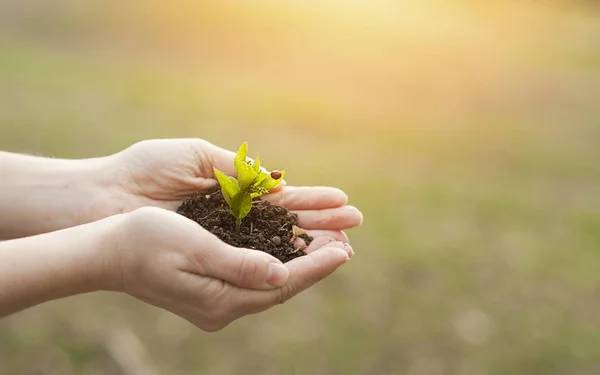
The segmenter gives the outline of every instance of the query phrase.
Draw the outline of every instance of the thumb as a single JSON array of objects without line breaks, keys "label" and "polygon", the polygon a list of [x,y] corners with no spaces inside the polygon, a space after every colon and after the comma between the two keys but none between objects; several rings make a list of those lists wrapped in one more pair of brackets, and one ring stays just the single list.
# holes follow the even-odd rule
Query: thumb
[{"label": "thumb", "polygon": [[195,257],[198,262],[203,275],[223,280],[229,283],[240,287],[254,289],[272,289],[286,285],[289,275],[289,269],[280,261],[274,257],[262,251],[242,248],[237,248],[226,244],[215,238],[212,246],[204,247],[204,251]]},{"label": "thumb", "polygon": [[218,169],[226,174],[231,176],[235,176],[236,171],[235,170],[233,162],[236,154],[229,150],[224,149],[209,142],[205,140],[202,140],[202,146],[206,159],[208,159],[210,167],[210,171],[207,170],[208,173],[207,176],[213,174],[213,167]]},{"label": "thumb", "polygon": [[[224,149],[209,142],[203,140],[203,146],[205,150],[211,166],[218,169],[226,174],[230,176],[236,176],[236,171],[234,167],[233,161],[236,155],[236,153],[232,151]],[[263,166],[259,167],[263,172],[268,173],[268,170]],[[285,185],[285,181],[281,181],[284,182],[276,188],[273,189],[273,191],[277,191],[280,186]],[[251,157],[246,158],[254,163],[255,159]],[[212,175],[212,168],[209,174]]]},{"label": "thumb", "polygon": [[348,261],[350,255],[353,251],[348,245],[341,242],[336,242],[311,252],[307,256],[303,256],[286,263],[290,273],[289,280],[285,286],[273,290],[263,291],[246,291],[244,298],[244,303],[246,307],[246,311],[253,313],[261,312],[275,305],[283,303],[333,273],[335,270]]}]

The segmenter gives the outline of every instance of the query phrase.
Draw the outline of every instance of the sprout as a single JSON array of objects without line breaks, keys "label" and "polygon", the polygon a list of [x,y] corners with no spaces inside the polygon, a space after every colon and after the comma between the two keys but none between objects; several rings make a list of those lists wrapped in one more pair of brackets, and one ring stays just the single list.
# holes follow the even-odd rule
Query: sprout
[{"label": "sprout", "polygon": [[248,144],[245,141],[239,149],[237,154],[234,159],[234,165],[237,175],[237,179],[227,175],[220,171],[214,168],[215,175],[221,187],[222,193],[230,209],[231,214],[236,220],[236,231],[239,233],[243,217],[247,216],[252,207],[252,199],[260,196],[268,192],[279,185],[285,175],[285,171],[274,171],[270,174],[263,171],[260,166],[260,159],[258,156],[255,161],[247,159]]}]

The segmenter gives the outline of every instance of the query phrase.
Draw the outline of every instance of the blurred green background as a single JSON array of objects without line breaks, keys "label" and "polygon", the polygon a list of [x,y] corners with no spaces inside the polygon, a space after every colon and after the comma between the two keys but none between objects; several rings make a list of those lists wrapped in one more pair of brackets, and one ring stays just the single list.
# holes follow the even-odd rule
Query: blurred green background
[{"label": "blurred green background", "polygon": [[119,294],[95,294],[51,302],[0,321],[0,374],[121,374],[125,375],[160,374],[404,374],[411,375],[600,374],[600,9],[595,1],[341,1],[84,1],[0,0],[0,149],[66,158],[82,158],[114,153],[141,139],[164,137],[201,137],[232,150],[245,140],[264,157],[268,168],[286,168],[290,185],[338,185],[365,214],[365,225],[349,232],[357,254],[342,270],[293,300],[266,313],[241,319],[219,333],[205,334],[175,316]]}]

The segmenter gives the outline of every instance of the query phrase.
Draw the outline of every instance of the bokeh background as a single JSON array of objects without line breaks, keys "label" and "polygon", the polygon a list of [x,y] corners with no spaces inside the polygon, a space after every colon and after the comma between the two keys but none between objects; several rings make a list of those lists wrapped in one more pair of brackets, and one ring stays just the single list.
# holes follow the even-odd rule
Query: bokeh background
[{"label": "bokeh background", "polygon": [[82,158],[114,153],[141,139],[164,137],[201,137],[232,150],[245,140],[264,157],[269,168],[286,168],[290,185],[339,185],[366,215],[363,227],[349,231],[357,254],[346,266],[328,279],[283,306],[236,322],[219,333],[205,334],[175,316],[119,294],[95,294],[51,302],[0,321],[0,374],[120,374],[124,375],[161,374],[343,374],[410,375],[599,374],[600,368],[600,10],[596,1],[341,0],[305,1],[158,1],[0,0],[0,149],[57,157]]}]

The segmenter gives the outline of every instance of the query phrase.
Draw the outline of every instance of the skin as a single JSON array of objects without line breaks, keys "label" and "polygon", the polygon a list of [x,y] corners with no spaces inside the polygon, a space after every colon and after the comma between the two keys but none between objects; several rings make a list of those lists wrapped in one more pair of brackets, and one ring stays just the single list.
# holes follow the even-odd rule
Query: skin
[{"label": "skin", "polygon": [[300,225],[316,238],[307,250],[309,255],[284,264],[268,254],[255,250],[234,248],[224,243],[195,223],[173,212],[186,196],[216,185],[213,174],[213,167],[233,175],[233,153],[199,139],[142,141],[121,152],[104,158],[80,160],[55,160],[0,152],[0,205],[4,213],[0,217],[0,236],[14,239],[0,243],[0,316],[4,316],[52,299],[102,290],[122,292],[181,316],[205,331],[216,331],[242,316],[259,312],[286,301],[332,273],[354,254],[342,230],[362,224],[362,215],[356,208],[346,205],[347,195],[335,188],[282,186],[263,197],[298,213]]}]

